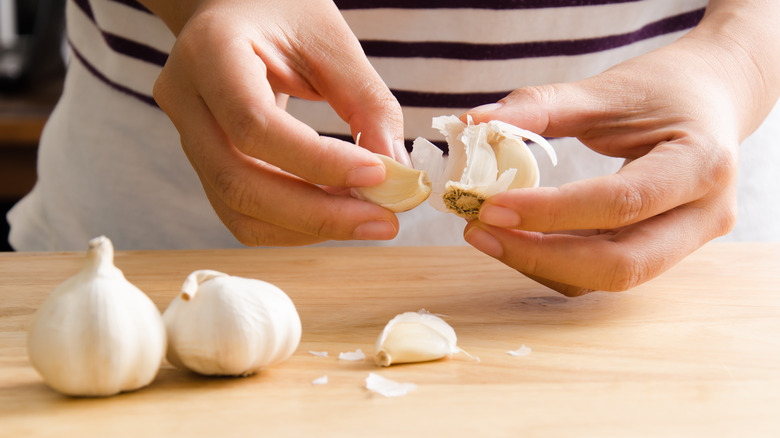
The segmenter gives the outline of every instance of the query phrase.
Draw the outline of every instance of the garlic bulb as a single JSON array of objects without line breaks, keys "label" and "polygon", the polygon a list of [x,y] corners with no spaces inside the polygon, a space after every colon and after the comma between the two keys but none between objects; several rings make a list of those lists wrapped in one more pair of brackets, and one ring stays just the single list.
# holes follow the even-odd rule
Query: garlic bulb
[{"label": "garlic bulb", "polygon": [[170,304],[163,314],[169,340],[167,358],[174,366],[207,375],[250,375],[265,367],[281,362],[291,356],[298,346],[301,336],[301,321],[292,300],[279,288],[261,280],[238,277],[211,270],[200,270],[192,273],[187,277],[182,287],[182,292]]},{"label": "garlic bulb", "polygon": [[444,135],[449,146],[449,157],[446,163],[441,150],[430,142],[422,138],[415,139],[411,156],[415,168],[425,171],[433,182],[432,195],[429,201],[433,207],[441,211],[450,211],[468,219],[477,219],[480,206],[488,197],[513,188],[536,187],[539,183],[539,170],[536,160],[523,139],[529,139],[543,147],[555,166],[557,158],[551,145],[542,136],[500,121],[493,121],[474,125],[470,116],[465,124],[453,115],[433,118],[433,126]]},{"label": "garlic bulb", "polygon": [[374,359],[378,366],[388,366],[392,364],[431,361],[464,351],[457,346],[457,337],[453,328],[438,316],[423,309],[417,312],[406,312],[398,315],[388,322],[376,342]]},{"label": "garlic bulb", "polygon": [[422,171],[408,167],[384,155],[376,154],[384,163],[386,171],[386,179],[379,185],[368,187],[352,188],[352,195],[359,199],[368,201],[381,206],[395,212],[401,212],[409,210],[417,206],[427,199],[431,192],[431,183],[426,173]]},{"label": "garlic bulb", "polygon": [[160,313],[154,304],[143,292],[126,280],[122,272],[113,263],[113,246],[108,238],[102,236],[91,240],[84,265],[80,271],[57,287],[45,300],[34,316],[28,338],[28,352],[31,363],[50,387],[64,394],[78,396],[106,396],[137,389],[147,385],[155,378],[162,362],[166,347],[165,329]]}]

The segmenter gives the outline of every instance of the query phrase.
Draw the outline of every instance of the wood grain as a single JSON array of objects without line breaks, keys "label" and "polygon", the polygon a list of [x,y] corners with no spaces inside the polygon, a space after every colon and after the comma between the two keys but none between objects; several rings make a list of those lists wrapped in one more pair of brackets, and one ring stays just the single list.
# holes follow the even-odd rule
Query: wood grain
[{"label": "wood grain", "polygon": [[[663,437],[780,436],[780,244],[716,244],[709,244],[660,277],[627,293],[597,293],[574,299],[562,297],[468,247],[440,248],[318,248],[206,251],[117,252],[116,263],[163,311],[188,273],[202,267],[269,281],[284,289],[296,303],[305,328],[300,348],[288,361],[249,378],[204,378],[163,365],[158,378],[147,388],[105,399],[66,398],[49,389],[28,363],[25,346],[25,329],[33,312],[53,288],[80,267],[81,253],[7,253],[0,256],[0,436],[195,436],[384,436]],[[444,315],[457,332],[461,348],[480,358],[479,362],[462,355],[436,362],[376,368],[370,360],[355,362],[339,361],[337,353],[361,349],[371,357],[375,338],[393,315],[422,308]],[[398,381],[417,383],[418,389],[402,398],[385,398],[365,390],[363,382],[371,371]],[[513,357],[505,353],[525,345],[533,350],[528,357]],[[311,381],[327,374],[327,385],[313,385]],[[308,350],[329,352],[329,358],[315,357]]]}]

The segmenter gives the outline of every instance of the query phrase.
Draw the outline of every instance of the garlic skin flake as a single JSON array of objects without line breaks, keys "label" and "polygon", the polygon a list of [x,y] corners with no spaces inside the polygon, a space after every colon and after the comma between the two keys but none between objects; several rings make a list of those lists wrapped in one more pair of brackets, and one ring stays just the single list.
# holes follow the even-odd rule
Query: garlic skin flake
[{"label": "garlic skin flake", "polygon": [[509,355],[515,357],[522,357],[530,355],[532,350],[524,344],[521,347],[515,350],[510,350],[506,352]]},{"label": "garlic skin flake", "polygon": [[469,115],[467,124],[455,116],[434,117],[432,126],[444,135],[449,147],[449,157],[445,160],[443,153],[439,148],[423,138],[415,139],[411,156],[414,167],[427,173],[432,182],[432,192],[429,203],[440,211],[451,212],[468,219],[477,219],[482,202],[491,196],[515,188],[536,187],[539,183],[538,163],[523,139],[527,139],[542,146],[556,166],[557,159],[554,149],[544,138],[537,134],[500,121],[492,121],[475,125]]},{"label": "garlic skin flake", "polygon": [[278,287],[261,280],[238,277],[211,270],[200,270],[192,273],[187,277],[182,287],[182,291],[170,304],[163,314],[169,340],[167,360],[176,367],[183,368],[205,375],[243,376],[250,375],[265,367],[279,363],[290,357],[298,347],[301,336],[301,321],[292,300]]},{"label": "garlic skin flake", "polygon": [[385,367],[394,364],[420,362],[436,360],[462,351],[457,345],[457,337],[453,328],[437,315],[422,310],[418,312],[406,312],[398,315],[388,322],[376,342],[374,359],[377,365]]},{"label": "garlic skin flake", "polygon": [[385,397],[397,397],[404,396],[418,388],[417,385],[413,383],[405,382],[398,382],[381,376],[375,373],[369,373],[369,376],[365,380],[365,387],[369,390]]},{"label": "garlic skin flake", "polygon": [[397,213],[410,210],[424,202],[430,194],[432,186],[426,172],[408,167],[384,155],[376,154],[381,160],[385,166],[386,172],[386,179],[380,184],[375,186],[354,188],[351,189],[352,197],[371,202]]},{"label": "garlic skin flake", "polygon": [[120,269],[113,265],[113,245],[107,237],[101,236],[91,240],[82,269],[55,289],[46,299],[33,317],[27,344],[30,362],[50,387],[59,392],[73,396],[109,396],[124,391],[135,390],[150,384],[159,371],[166,350],[166,332],[160,313],[149,297],[127,280]]},{"label": "garlic skin flake", "polygon": [[357,351],[351,352],[340,352],[338,356],[338,360],[355,361],[363,361],[366,357],[365,353],[360,349],[355,350]]}]

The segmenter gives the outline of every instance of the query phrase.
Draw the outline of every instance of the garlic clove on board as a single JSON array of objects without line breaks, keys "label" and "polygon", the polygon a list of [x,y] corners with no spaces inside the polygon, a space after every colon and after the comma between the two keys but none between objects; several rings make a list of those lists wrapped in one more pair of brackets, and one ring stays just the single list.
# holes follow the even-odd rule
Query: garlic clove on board
[{"label": "garlic clove on board", "polygon": [[430,361],[440,359],[463,351],[457,345],[457,337],[453,328],[441,318],[424,310],[416,312],[406,312],[398,315],[388,322],[376,342],[374,359],[378,366],[387,366],[394,364]]},{"label": "garlic clove on board", "polygon": [[449,155],[446,160],[439,148],[423,138],[415,139],[411,156],[415,168],[425,171],[431,179],[433,188],[429,203],[440,211],[453,212],[467,219],[477,219],[480,206],[488,197],[513,188],[536,187],[539,183],[539,171],[537,162],[524,140],[528,139],[542,146],[555,165],[557,161],[554,149],[544,138],[534,133],[500,121],[492,121],[475,125],[469,116],[468,123],[464,123],[454,115],[433,118],[433,126],[444,135],[449,147]]},{"label": "garlic clove on board", "polygon": [[82,269],[55,289],[46,299],[34,315],[29,332],[27,345],[30,362],[49,386],[61,393],[74,396],[107,396],[144,387],[150,383],[158,373],[166,348],[165,328],[159,310],[143,292],[125,279],[123,272],[113,265],[113,245],[107,237],[101,236],[91,240]]},{"label": "garlic clove on board", "polygon": [[384,155],[376,154],[384,164],[386,171],[386,179],[377,186],[353,188],[351,191],[353,196],[359,199],[371,202],[397,213],[410,210],[425,201],[431,193],[431,183],[426,173],[416,169],[408,167]]},{"label": "garlic clove on board", "polygon": [[168,361],[175,366],[206,375],[244,376],[252,374],[263,368],[286,360],[298,347],[301,336],[301,321],[292,300],[280,289],[274,285],[261,280],[232,276],[214,270],[200,270],[192,273],[187,277],[182,287],[182,291],[170,304],[163,314],[169,341],[167,355]]}]

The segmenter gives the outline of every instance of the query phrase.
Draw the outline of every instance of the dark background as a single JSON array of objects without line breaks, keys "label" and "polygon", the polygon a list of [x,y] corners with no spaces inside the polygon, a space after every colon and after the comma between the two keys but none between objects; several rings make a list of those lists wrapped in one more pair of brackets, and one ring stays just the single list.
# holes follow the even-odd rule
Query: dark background
[{"label": "dark background", "polygon": [[45,122],[61,92],[65,66],[63,52],[64,30],[64,0],[16,0],[16,28],[19,38],[13,46],[0,48],[0,251],[12,250],[7,240],[9,228],[5,217],[9,209],[31,189],[35,181],[35,163],[39,136]]}]

